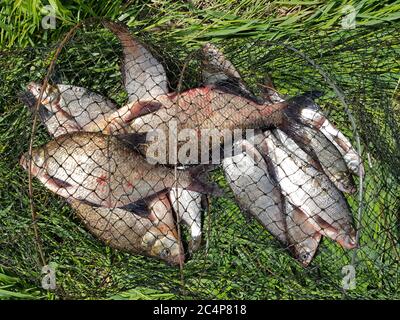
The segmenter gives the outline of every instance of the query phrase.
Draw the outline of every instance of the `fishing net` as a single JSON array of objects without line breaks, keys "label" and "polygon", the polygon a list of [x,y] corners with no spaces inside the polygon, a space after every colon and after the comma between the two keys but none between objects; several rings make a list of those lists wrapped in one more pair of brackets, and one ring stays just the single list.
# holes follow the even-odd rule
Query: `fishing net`
[{"label": "fishing net", "polygon": [[[132,39],[130,31],[116,24],[89,23],[74,29],[57,47],[24,49],[0,52],[1,105],[0,268],[36,287],[55,284],[49,289],[59,298],[109,298],[114,299],[169,298],[192,299],[390,298],[399,297],[399,190],[399,116],[399,30],[395,25],[290,36],[284,42],[236,38],[208,44],[177,44],[149,34],[138,34]],[[182,147],[193,137],[191,146],[203,155],[199,139],[210,129],[226,129],[237,136],[218,136],[216,148],[207,148],[201,165]],[[156,137],[157,151],[149,156],[152,147],[148,132],[155,129],[166,135]],[[182,139],[171,128],[174,124],[179,129],[188,129]],[[357,162],[357,153],[361,155],[363,167]],[[217,134],[213,130],[207,141]]]}]

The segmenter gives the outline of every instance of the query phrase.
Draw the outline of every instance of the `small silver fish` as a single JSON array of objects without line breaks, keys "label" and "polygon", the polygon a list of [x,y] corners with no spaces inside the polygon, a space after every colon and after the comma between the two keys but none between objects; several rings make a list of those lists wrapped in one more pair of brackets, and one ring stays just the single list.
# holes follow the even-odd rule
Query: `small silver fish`
[{"label": "small silver fish", "polygon": [[292,107],[288,110],[294,110],[299,107],[297,119],[302,123],[319,131],[337,148],[342,155],[348,167],[353,174],[363,176],[365,172],[361,157],[351,144],[349,140],[319,111],[320,107],[313,101],[313,97],[308,95],[296,97],[291,103]]},{"label": "small silver fish", "polygon": [[310,221],[318,232],[336,241],[345,248],[350,249],[356,247],[355,231],[352,225],[353,221],[349,207],[343,195],[332,183],[326,175],[292,154],[290,155],[275,137],[272,133],[264,132],[266,138],[260,146],[261,150],[268,156],[272,163],[275,173],[283,194],[292,204],[301,210],[310,218],[309,223]]},{"label": "small silver fish", "polygon": [[286,226],[284,220],[282,197],[279,186],[274,183],[269,174],[267,165],[262,156],[252,144],[251,142],[244,140],[237,143],[244,147],[245,151],[231,157],[223,159],[222,166],[227,180],[235,196],[235,198],[241,208],[253,216],[275,237],[280,241],[285,244],[287,243],[286,232]]},{"label": "small silver fish", "polygon": [[288,240],[292,247],[294,255],[301,264],[306,267],[310,264],[317,251],[320,242],[322,237],[321,233],[318,232],[308,216],[300,209],[291,205],[289,201],[285,198],[286,223]]},{"label": "small silver fish", "polygon": [[144,100],[150,100],[154,99],[158,96],[168,94],[168,83],[166,73],[164,67],[151,53],[144,44],[140,43],[130,32],[126,27],[121,24],[105,20],[102,24],[117,36],[121,44],[123,51],[122,72],[125,88],[128,94],[128,98],[129,102],[134,102]]},{"label": "small silver fish", "polygon": [[[273,131],[276,137],[286,148],[290,153],[295,155],[304,161],[312,165],[317,169],[325,173],[340,191],[350,193],[354,193],[356,189],[352,176],[340,152],[321,132],[305,126],[298,126],[295,132],[292,131],[292,135],[293,139],[289,138],[284,132],[278,129]],[[307,153],[302,150],[307,150]]]}]

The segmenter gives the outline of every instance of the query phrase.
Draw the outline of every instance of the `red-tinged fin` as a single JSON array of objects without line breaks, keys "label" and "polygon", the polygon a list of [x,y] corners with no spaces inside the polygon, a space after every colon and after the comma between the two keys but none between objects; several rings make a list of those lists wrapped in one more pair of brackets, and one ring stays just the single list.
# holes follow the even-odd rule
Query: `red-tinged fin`
[{"label": "red-tinged fin", "polygon": [[201,197],[201,204],[200,202],[202,210],[207,211],[209,210],[210,204],[209,198],[208,195],[203,194]]},{"label": "red-tinged fin", "polygon": [[130,103],[119,109],[108,116],[108,121],[111,122],[115,121],[115,122],[124,124],[130,122],[134,119],[156,111],[162,108],[164,106],[160,102],[156,101],[138,101],[140,102]]},{"label": "red-tinged fin", "polygon": [[125,210],[140,216],[147,217],[150,215],[150,210],[149,212],[148,204],[145,200],[141,199],[136,202],[128,204],[124,206],[119,207],[120,209]]}]

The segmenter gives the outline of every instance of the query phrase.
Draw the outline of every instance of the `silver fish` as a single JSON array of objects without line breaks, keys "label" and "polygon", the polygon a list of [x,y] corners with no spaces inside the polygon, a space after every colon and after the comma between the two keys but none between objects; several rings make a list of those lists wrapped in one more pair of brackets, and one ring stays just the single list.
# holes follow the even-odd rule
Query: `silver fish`
[{"label": "silver fish", "polygon": [[313,101],[313,95],[305,95],[294,98],[291,102],[292,107],[287,109],[291,111],[298,109],[297,114],[297,118],[300,123],[307,125],[321,132],[339,151],[342,155],[348,167],[353,174],[363,176],[365,173],[361,157],[353,147],[348,139],[332,124],[329,121],[320,111],[320,107]]},{"label": "silver fish", "polygon": [[286,226],[284,220],[282,197],[278,186],[274,183],[269,174],[267,165],[262,156],[249,141],[243,140],[237,144],[244,147],[245,151],[232,157],[226,158],[222,161],[222,166],[227,180],[235,196],[235,198],[241,208],[253,216],[275,237],[280,241],[285,244],[287,243],[286,232]]},{"label": "silver fish", "polygon": [[39,179],[48,189],[65,198],[72,198],[108,208],[128,208],[133,203],[141,199],[153,196],[158,193],[167,192],[174,186],[201,192],[207,191],[223,194],[214,186],[206,185],[195,178],[199,173],[199,167],[188,171],[179,170],[176,176],[172,169],[162,166],[155,166],[150,164],[140,155],[113,136],[108,136],[98,133],[77,132],[58,137],[42,147],[33,149],[31,162],[27,156],[21,156],[20,164],[27,170],[31,169],[31,173]]},{"label": "silver fish", "polygon": [[160,95],[164,95],[168,93],[168,86],[166,73],[163,66],[151,53],[145,46],[132,36],[129,30],[124,26],[120,24],[108,21],[102,23],[117,36],[122,46],[123,52],[122,73],[123,75],[124,85],[128,95],[129,102],[144,100],[151,100]]},{"label": "silver fish", "polygon": [[197,192],[192,191],[179,188],[172,188],[169,194],[170,200],[173,208],[175,212],[180,219],[186,226],[190,228],[189,252],[194,252],[199,249],[201,243],[202,235],[202,226],[201,215],[203,208],[202,199],[203,195]]},{"label": "silver fish", "polygon": [[128,211],[116,208],[112,209],[91,206],[75,200],[69,201],[71,206],[75,209],[77,216],[91,233],[106,244],[116,249],[129,252],[129,253],[145,255],[163,260],[172,265],[179,265],[184,263],[184,253],[183,248],[177,236],[176,226],[167,225],[164,221],[173,220],[171,206],[167,207],[162,200],[155,198],[151,203],[151,210],[158,209],[151,213],[157,215],[163,214],[163,220],[152,221],[148,218],[139,216]]},{"label": "silver fish", "polygon": [[[340,191],[350,193],[354,193],[356,189],[352,176],[341,154],[338,150],[321,132],[305,126],[298,126],[295,132],[291,131],[293,139],[289,138],[284,132],[278,129],[273,131],[278,140],[284,145],[291,154],[294,154],[302,160],[311,164],[316,168],[324,172]],[[307,150],[307,153],[302,150]],[[310,156],[311,153],[314,157]]]},{"label": "silver fish", "polygon": [[326,175],[287,151],[273,135],[272,133],[265,132],[266,138],[259,147],[268,156],[272,163],[275,173],[283,194],[292,204],[301,210],[310,218],[309,222],[313,225],[318,232],[336,241],[345,248],[350,249],[356,247],[355,231],[351,223],[353,223],[350,210],[346,201],[342,194],[332,183]]},{"label": "silver fish", "polygon": [[310,219],[302,210],[291,205],[289,201],[285,198],[286,216],[286,223],[288,240],[293,250],[294,255],[301,264],[306,267],[310,264],[317,250],[322,237],[321,233],[319,233]]}]

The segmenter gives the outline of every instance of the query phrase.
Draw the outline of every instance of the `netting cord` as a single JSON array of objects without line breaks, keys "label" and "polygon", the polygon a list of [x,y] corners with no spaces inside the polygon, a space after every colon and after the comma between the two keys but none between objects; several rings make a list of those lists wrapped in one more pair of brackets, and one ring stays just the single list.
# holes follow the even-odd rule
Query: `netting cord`
[{"label": "netting cord", "polygon": [[[360,136],[359,136],[355,119],[347,103],[343,92],[335,83],[332,79],[316,62],[303,52],[292,46],[286,44],[282,44],[283,46],[297,54],[318,71],[323,77],[328,84],[334,91],[340,101],[341,102],[350,121],[354,135],[357,147],[357,151],[360,155],[362,154]],[[353,252],[351,263],[353,267],[356,262],[359,245],[360,236],[361,222],[363,210],[363,204],[364,192],[363,188],[364,184],[364,180],[361,168],[359,165],[359,170],[358,174],[359,178],[358,199],[359,200],[357,217],[356,228],[356,247]]]},{"label": "netting cord", "polygon": [[[177,222],[177,230],[179,245],[179,251],[182,247],[182,241],[180,224],[181,220],[180,217],[180,213],[179,196],[177,191],[178,183],[178,168],[177,162],[174,166],[174,174],[175,182],[174,180],[175,187],[176,197],[174,197],[177,202],[175,207],[177,208],[176,216]],[[194,53],[191,53],[187,58],[184,63],[181,72],[177,86],[177,93],[181,92],[185,73],[187,67]],[[186,294],[185,286],[185,282],[183,268],[183,262],[180,258],[179,262],[181,287],[184,295]],[[176,152],[175,156],[176,162],[178,158],[178,148],[173,152]],[[177,134],[176,140],[174,145],[178,146],[178,136]],[[177,97],[177,103],[179,106],[179,94]],[[170,150],[167,152],[169,153],[172,151]]]},{"label": "netting cord", "polygon": [[[94,21],[103,20],[97,17],[92,17],[77,23],[69,30],[61,41],[58,45],[56,50],[51,60],[45,77],[42,84],[42,90],[40,90],[39,96],[35,103],[34,107],[34,111],[33,122],[29,144],[28,154],[30,159],[32,159],[33,144],[35,132],[36,132],[39,106],[43,96],[44,90],[47,86],[51,75],[53,71],[58,57],[62,50],[66,44],[73,36],[78,29],[85,23]],[[43,251],[42,244],[39,231],[37,224],[38,215],[35,209],[33,198],[32,174],[31,171],[32,161],[28,161],[28,190],[31,214],[32,223],[34,234],[35,239],[35,243],[39,256],[39,263],[42,267],[46,265],[46,259]]]}]

